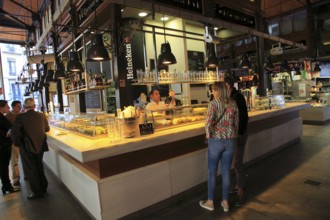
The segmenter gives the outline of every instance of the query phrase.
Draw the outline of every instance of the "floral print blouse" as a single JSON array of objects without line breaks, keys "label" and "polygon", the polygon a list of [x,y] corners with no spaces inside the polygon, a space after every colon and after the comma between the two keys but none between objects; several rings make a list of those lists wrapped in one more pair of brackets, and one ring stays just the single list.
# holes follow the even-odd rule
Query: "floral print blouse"
[{"label": "floral print blouse", "polygon": [[[210,102],[208,108],[207,114],[205,122],[206,136],[207,138],[211,138],[228,139],[237,137],[238,126],[239,122],[239,111],[235,102],[234,101],[227,104],[222,103],[219,99],[215,99]],[[219,122],[219,118],[222,117]]]}]

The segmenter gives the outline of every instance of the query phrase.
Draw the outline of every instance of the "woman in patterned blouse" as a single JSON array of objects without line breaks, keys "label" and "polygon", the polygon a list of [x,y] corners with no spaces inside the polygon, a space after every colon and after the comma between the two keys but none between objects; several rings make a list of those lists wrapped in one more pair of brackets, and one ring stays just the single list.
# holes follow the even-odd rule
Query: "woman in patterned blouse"
[{"label": "woman in patterned blouse", "polygon": [[208,140],[208,200],[204,200],[200,201],[200,206],[208,210],[213,211],[214,209],[214,203],[213,205],[216,183],[216,178],[219,161],[221,160],[222,188],[222,197],[221,206],[225,212],[229,212],[229,206],[228,201],[230,182],[230,172],[234,148],[234,142],[237,134],[239,119],[239,112],[236,103],[230,97],[230,92],[227,88],[224,82],[215,82],[212,86],[212,92],[214,99],[209,104],[206,119],[206,137]]}]

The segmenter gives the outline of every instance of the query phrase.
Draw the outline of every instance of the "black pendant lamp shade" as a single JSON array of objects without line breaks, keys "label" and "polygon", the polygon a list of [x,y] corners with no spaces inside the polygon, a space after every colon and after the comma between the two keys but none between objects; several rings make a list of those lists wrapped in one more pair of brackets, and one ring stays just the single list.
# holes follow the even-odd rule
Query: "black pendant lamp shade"
[{"label": "black pendant lamp shade", "polygon": [[103,43],[103,39],[102,34],[92,34],[91,42],[91,46],[87,53],[87,61],[97,61],[110,60],[110,57],[108,52]]},{"label": "black pendant lamp shade", "polygon": [[80,62],[78,52],[74,51],[70,51],[69,54],[69,60],[67,66],[67,72],[83,72],[84,70],[82,63]]},{"label": "black pendant lamp shade", "polygon": [[314,67],[314,71],[316,72],[320,72],[321,70],[320,65],[319,67],[319,63],[316,63]]},{"label": "black pendant lamp shade", "polygon": [[44,80],[45,85],[48,86],[49,86],[49,82],[52,82],[53,80],[54,71],[52,70],[48,70],[46,76]]},{"label": "black pendant lamp shade", "polygon": [[264,69],[268,72],[272,72],[270,71],[273,70],[274,66],[271,60],[271,57],[269,56],[267,57],[266,57],[264,65]]},{"label": "black pendant lamp shade", "polygon": [[288,61],[287,60],[283,60],[280,67],[280,71],[282,72],[286,72],[290,71],[290,66],[289,68]]},{"label": "black pendant lamp shade", "polygon": [[30,96],[29,86],[26,86],[24,95],[22,96]]},{"label": "black pendant lamp shade", "polygon": [[241,61],[240,59],[239,66],[242,68],[251,68],[251,63],[247,54],[248,53],[244,53],[242,56]]},{"label": "black pendant lamp shade", "polygon": [[168,65],[175,64],[177,63],[176,59],[172,52],[171,51],[171,47],[169,43],[168,42],[161,44],[161,53],[158,58],[158,64]]},{"label": "black pendant lamp shade", "polygon": [[55,65],[55,70],[53,78],[55,81],[59,79],[63,79],[66,78],[65,67],[63,61],[58,58],[56,58]]},{"label": "black pendant lamp shade", "polygon": [[45,82],[44,84],[45,76],[46,75],[42,75],[40,78],[40,80],[38,84],[38,86],[41,90],[44,86],[45,88]]},{"label": "black pendant lamp shade", "polygon": [[214,68],[218,66],[219,62],[218,58],[217,58],[214,46],[215,45],[211,43],[207,43],[207,56],[206,67],[210,68]]}]

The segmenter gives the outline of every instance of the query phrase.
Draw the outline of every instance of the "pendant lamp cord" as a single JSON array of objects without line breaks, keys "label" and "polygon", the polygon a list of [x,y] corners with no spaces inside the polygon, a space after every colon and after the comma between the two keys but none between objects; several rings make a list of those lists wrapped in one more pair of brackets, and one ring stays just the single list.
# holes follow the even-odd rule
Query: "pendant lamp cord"
[{"label": "pendant lamp cord", "polygon": [[96,0],[94,0],[94,5],[95,9],[94,9],[95,23],[95,33],[97,34],[98,33],[97,28],[97,13],[96,8],[97,10],[96,4]]},{"label": "pendant lamp cord", "polygon": [[74,51],[76,51],[75,38],[75,18],[76,20],[75,13],[75,9],[73,5],[73,0],[71,0],[70,3],[70,11],[69,11],[70,13],[72,22],[71,23],[72,32],[73,46]]},{"label": "pendant lamp cord", "polygon": [[163,22],[164,34],[164,41],[166,44],[166,40],[165,27],[165,17],[163,13],[163,19],[162,17]]}]

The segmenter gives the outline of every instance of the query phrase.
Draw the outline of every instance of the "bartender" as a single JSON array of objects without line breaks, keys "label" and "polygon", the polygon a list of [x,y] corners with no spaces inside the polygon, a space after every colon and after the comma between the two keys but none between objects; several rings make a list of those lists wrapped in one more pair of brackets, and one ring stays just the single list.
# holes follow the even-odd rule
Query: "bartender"
[{"label": "bartender", "polygon": [[160,94],[158,90],[156,89],[152,89],[149,94],[150,99],[150,103],[147,104],[146,109],[147,110],[156,110],[170,107],[174,107],[175,105],[174,91],[170,92],[169,95],[171,98],[170,102],[167,104],[164,102],[160,100]]}]

